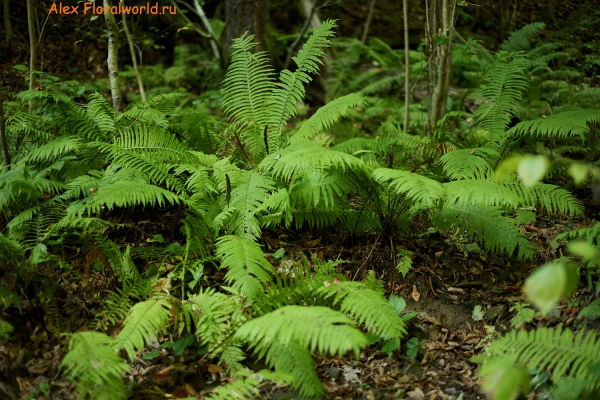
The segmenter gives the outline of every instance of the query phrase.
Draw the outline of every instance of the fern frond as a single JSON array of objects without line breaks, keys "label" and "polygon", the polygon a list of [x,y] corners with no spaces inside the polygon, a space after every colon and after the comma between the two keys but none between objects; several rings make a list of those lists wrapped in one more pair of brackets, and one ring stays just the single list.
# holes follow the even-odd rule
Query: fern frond
[{"label": "fern frond", "polygon": [[516,194],[521,198],[521,204],[525,207],[537,207],[539,205],[544,208],[550,213],[560,212],[564,214],[577,215],[583,213],[583,204],[568,191],[552,184],[537,183],[533,188],[526,187],[517,180],[516,176],[511,176],[505,182],[500,183]]},{"label": "fern frond", "polygon": [[318,109],[316,113],[311,116],[308,120],[304,122],[298,131],[291,137],[290,142],[306,139],[310,139],[328,129],[339,120],[340,116],[345,116],[347,110],[358,105],[363,103],[363,98],[360,94],[351,93],[349,94],[338,98],[329,102]]},{"label": "fern frond", "polygon": [[75,381],[79,392],[79,398],[85,398],[90,390],[93,394],[94,399],[126,399],[126,390],[121,374],[129,370],[129,366],[117,353],[117,341],[109,336],[96,332],[81,332],[73,335],[69,342],[69,351],[61,363],[61,368],[65,368],[66,373]]},{"label": "fern frond", "polygon": [[440,162],[443,166],[444,172],[450,180],[471,179],[484,179],[488,178],[493,170],[492,166],[498,161],[500,154],[493,149],[483,148],[475,149],[463,149],[451,151],[440,157]]},{"label": "fern frond", "polygon": [[350,316],[360,324],[375,332],[379,335],[385,338],[398,338],[406,334],[406,328],[403,322],[394,308],[380,293],[367,288],[364,283],[344,281],[337,285],[323,286],[317,291],[325,298],[333,297],[333,301],[334,305],[339,303],[340,311]]},{"label": "fern frond", "polygon": [[500,141],[510,121],[511,117],[518,106],[524,92],[527,88],[529,84],[524,72],[531,63],[522,56],[516,55],[510,58],[499,58],[498,60],[486,75],[485,81],[480,90],[486,101],[475,111],[474,116],[479,126],[485,129],[491,134],[495,141]]},{"label": "fern frond", "polygon": [[273,90],[268,117],[269,132],[268,137],[269,147],[275,151],[279,150],[281,145],[280,140],[284,126],[288,120],[296,115],[298,102],[304,100],[305,90],[303,85],[309,83],[312,79],[310,75],[319,72],[319,65],[324,63],[319,59],[326,56],[321,48],[330,46],[329,37],[333,35],[333,29],[336,25],[334,21],[327,20],[314,30],[311,36],[293,59],[297,66],[296,71],[283,70],[280,74],[280,81]]},{"label": "fern frond", "polygon": [[381,184],[389,183],[390,188],[398,194],[403,194],[413,201],[418,203],[426,207],[432,208],[437,206],[439,201],[443,199],[445,195],[445,189],[439,182],[421,175],[407,171],[399,170],[394,170],[386,168],[379,168],[372,172],[373,179]]},{"label": "fern frond", "polygon": [[520,29],[512,32],[509,36],[500,46],[500,50],[511,52],[523,51],[528,50],[531,46],[530,41],[538,36],[541,30],[545,28],[545,24],[540,22],[536,22],[527,25]]},{"label": "fern frond", "polygon": [[481,179],[469,179],[444,183],[443,186],[446,190],[446,200],[448,204],[456,204],[460,205],[475,204],[490,206],[506,207],[510,209],[515,209],[521,202],[520,197],[504,186],[499,184]]},{"label": "fern frond", "polygon": [[535,252],[535,248],[520,231],[512,219],[502,216],[502,212],[500,209],[472,204],[460,206],[445,204],[443,209],[438,215],[436,219],[437,226],[441,229],[448,229],[452,228],[457,229],[459,233],[464,232],[467,237],[471,240],[475,239],[484,243],[487,249],[493,251],[505,251],[511,255],[517,247],[519,247],[518,254],[518,258],[531,258]]},{"label": "fern frond", "polygon": [[293,340],[286,343],[283,342],[276,337],[274,337],[265,353],[264,351],[260,353],[260,357],[265,356],[266,363],[274,368],[279,373],[286,373],[292,375],[292,388],[299,389],[301,397],[310,398],[319,397],[324,395],[325,391],[315,369],[315,363],[310,353],[306,348]]},{"label": "fern frond", "polygon": [[589,123],[600,123],[600,110],[573,110],[563,112],[559,114],[550,116],[546,118],[539,118],[534,120],[521,122],[507,132],[507,135],[513,135],[519,137],[527,136],[534,137],[556,137],[561,138],[578,137],[582,140],[586,139],[590,133]]},{"label": "fern frond", "polygon": [[82,215],[88,213],[99,213],[105,208],[110,210],[116,207],[129,207],[138,205],[163,206],[167,203],[176,204],[180,202],[180,198],[176,195],[169,191],[153,185],[141,182],[127,181],[121,181],[108,184],[98,189],[97,192],[83,200],[74,202],[70,205],[68,213],[72,215]]},{"label": "fern frond", "polygon": [[303,347],[313,351],[317,350],[321,353],[335,355],[342,355],[351,349],[358,356],[360,348],[366,345],[367,341],[364,335],[354,327],[354,322],[342,313],[326,307],[285,306],[270,313],[247,322],[239,328],[235,335],[238,339],[246,341],[262,354],[270,347],[275,339],[284,344],[294,342]]},{"label": "fern frond", "polygon": [[16,264],[20,261],[24,259],[24,250],[20,244],[16,241],[14,241],[6,237],[0,232],[0,260],[9,261]]},{"label": "fern frond", "polygon": [[580,228],[575,230],[564,232],[558,235],[554,240],[556,241],[568,239],[571,240],[577,240],[584,241],[593,245],[600,248],[600,222],[597,222],[595,226],[584,228]]},{"label": "fern frond", "polygon": [[217,254],[222,257],[221,264],[221,268],[230,268],[224,279],[248,298],[254,298],[262,292],[264,285],[272,280],[272,276],[274,269],[271,264],[267,261],[259,245],[244,238],[229,235],[220,237],[217,242]]},{"label": "fern frond", "polygon": [[534,369],[549,371],[556,382],[563,377],[578,379],[587,383],[589,390],[597,387],[600,383],[595,375],[590,371],[590,367],[598,362],[600,358],[600,340],[595,333],[582,329],[575,335],[570,329],[559,326],[555,328],[539,328],[528,332],[523,330],[510,332],[491,344],[489,350],[493,357],[508,357],[516,362],[523,363]]},{"label": "fern frond", "polygon": [[135,359],[135,352],[144,348],[147,342],[149,344],[152,337],[156,341],[157,334],[165,329],[171,317],[171,304],[166,298],[155,297],[143,302],[139,302],[132,307],[123,324],[123,328],[116,338],[119,348],[123,348],[130,359]]}]

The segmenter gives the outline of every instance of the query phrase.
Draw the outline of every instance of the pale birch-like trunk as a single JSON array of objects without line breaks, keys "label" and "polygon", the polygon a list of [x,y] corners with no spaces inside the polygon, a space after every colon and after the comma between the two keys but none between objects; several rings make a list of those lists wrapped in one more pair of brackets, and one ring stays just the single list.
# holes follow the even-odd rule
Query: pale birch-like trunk
[{"label": "pale birch-like trunk", "polygon": [[[122,112],[123,108],[122,94],[119,86],[118,77],[119,73],[118,68],[118,27],[116,23],[114,15],[109,11],[105,13],[105,17],[108,33],[108,55],[107,59],[108,63],[109,81],[111,91],[112,103],[113,109],[118,112]],[[104,0],[104,6],[112,7],[111,0]]]},{"label": "pale birch-like trunk", "polygon": [[203,24],[205,29],[206,29],[210,36],[209,41],[210,39],[210,44],[213,54],[216,59],[220,59],[221,57],[218,45],[217,44],[215,36],[209,21],[205,13],[198,0],[194,0],[194,5],[196,12],[200,18]]}]

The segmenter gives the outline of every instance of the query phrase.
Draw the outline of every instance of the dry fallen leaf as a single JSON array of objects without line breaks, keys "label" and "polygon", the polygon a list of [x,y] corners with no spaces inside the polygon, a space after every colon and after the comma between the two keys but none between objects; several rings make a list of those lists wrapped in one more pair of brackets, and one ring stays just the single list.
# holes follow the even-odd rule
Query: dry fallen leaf
[{"label": "dry fallen leaf", "polygon": [[413,284],[413,289],[411,295],[411,296],[414,300],[418,302],[420,298],[420,294],[417,288],[416,283],[414,286]]},{"label": "dry fallen leaf", "polygon": [[153,375],[153,379],[156,380],[160,380],[165,379],[169,377],[171,372],[174,370],[174,366],[172,365],[163,369],[157,373]]}]

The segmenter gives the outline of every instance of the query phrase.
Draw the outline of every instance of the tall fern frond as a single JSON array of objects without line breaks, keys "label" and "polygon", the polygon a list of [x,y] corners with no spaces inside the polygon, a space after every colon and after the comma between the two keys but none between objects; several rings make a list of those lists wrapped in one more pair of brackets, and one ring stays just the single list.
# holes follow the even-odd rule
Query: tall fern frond
[{"label": "tall fern frond", "polygon": [[575,230],[564,232],[558,235],[555,239],[557,241],[566,239],[584,241],[600,248],[600,222],[597,222],[596,225],[590,227],[584,228],[580,228]]},{"label": "tall fern frond", "polygon": [[165,329],[172,315],[171,304],[167,299],[159,297],[155,297],[146,301],[135,304],[131,309],[123,324],[123,328],[116,338],[119,348],[123,348],[130,359],[135,359],[135,352],[144,348],[147,343],[152,339],[156,340],[157,334]]},{"label": "tall fern frond", "polygon": [[244,295],[253,298],[259,295],[263,290],[265,284],[271,281],[274,270],[272,266],[266,259],[258,244],[249,240],[239,237],[230,235],[220,237],[217,242],[217,254],[222,257],[221,262],[221,268],[230,268],[224,279]]},{"label": "tall fern frond", "polygon": [[531,47],[531,40],[539,36],[541,30],[545,28],[545,24],[540,22],[536,22],[527,25],[520,29],[512,32],[509,36],[500,46],[500,50],[509,52],[526,51]]},{"label": "tall fern frond", "polygon": [[310,139],[328,129],[339,120],[340,116],[345,116],[347,110],[358,105],[363,103],[363,99],[361,95],[353,93],[343,96],[329,102],[317,110],[309,119],[305,121],[297,132],[291,137],[290,142],[305,139]]},{"label": "tall fern frond", "polygon": [[61,364],[61,368],[65,368],[65,372],[76,382],[80,398],[85,398],[91,390],[95,399],[109,400],[114,399],[126,399],[126,390],[121,374],[129,370],[129,366],[117,353],[118,348],[117,341],[109,336],[96,332],[80,332],[73,335],[69,342],[69,351],[64,358]]},{"label": "tall fern frond", "polygon": [[498,142],[501,140],[514,112],[519,105],[521,98],[529,83],[525,75],[525,70],[531,63],[521,55],[516,54],[511,56],[499,57],[496,63],[490,69],[486,75],[485,82],[479,90],[485,99],[484,103],[476,111],[474,115],[479,126],[485,129],[491,134],[493,139]]},{"label": "tall fern frond", "polygon": [[[231,62],[222,85],[223,110],[239,127],[248,127],[252,129],[250,136],[253,143],[260,143],[264,127],[269,123],[268,106],[272,101],[272,93],[275,88],[274,77],[274,70],[270,65],[267,57],[267,53],[263,51],[254,53],[249,52],[257,44],[252,42],[255,36],[245,34],[241,37],[234,40],[231,48],[233,52]],[[254,148],[255,156],[259,155],[258,148]]]},{"label": "tall fern frond", "polygon": [[310,75],[319,72],[319,65],[324,63],[319,59],[326,55],[320,48],[331,46],[328,38],[334,34],[333,29],[336,25],[334,21],[327,20],[314,30],[311,36],[296,55],[292,58],[298,68],[293,73],[286,69],[280,72],[280,81],[273,90],[268,115],[269,132],[268,137],[269,147],[275,151],[279,150],[281,145],[280,140],[284,126],[288,120],[296,115],[297,109],[297,103],[303,100],[305,93],[304,84],[309,83],[312,79]]}]

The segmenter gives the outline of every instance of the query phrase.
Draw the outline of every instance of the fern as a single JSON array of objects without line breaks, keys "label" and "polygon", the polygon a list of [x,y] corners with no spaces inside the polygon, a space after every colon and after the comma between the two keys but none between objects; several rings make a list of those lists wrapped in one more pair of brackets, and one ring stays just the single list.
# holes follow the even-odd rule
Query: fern
[{"label": "fern", "polygon": [[486,148],[478,148],[476,149],[463,149],[451,151],[440,157],[440,162],[444,169],[445,174],[452,180],[469,179],[484,179],[488,178],[493,170],[492,166],[498,161],[499,155],[495,150]]},{"label": "fern", "polygon": [[554,328],[539,328],[533,331],[512,331],[491,344],[489,349],[492,359],[496,357],[505,357],[515,362],[526,364],[532,369],[545,370],[551,373],[553,379],[557,381],[564,377],[573,378],[586,383],[589,390],[595,388],[600,383],[595,375],[588,369],[600,359],[600,341],[594,333],[581,330],[576,335],[569,329],[560,327]]},{"label": "fern", "polygon": [[406,332],[404,324],[391,304],[379,293],[365,287],[364,283],[358,282],[341,282],[337,285],[323,286],[317,292],[325,298],[333,297],[333,305],[339,304],[340,310],[379,335],[385,338],[395,338],[403,336]]},{"label": "fern", "polygon": [[156,339],[157,332],[163,331],[171,317],[171,305],[167,299],[159,297],[155,297],[146,301],[135,304],[129,312],[124,322],[123,328],[116,338],[119,347],[124,349],[130,359],[135,359],[135,352],[144,348],[146,343],[149,343],[152,338]]},{"label": "fern", "polygon": [[505,251],[511,255],[518,246],[518,258],[531,258],[535,250],[534,246],[520,233],[520,229],[514,225],[514,221],[508,217],[502,216],[502,212],[499,208],[488,207],[472,204],[460,206],[456,206],[445,204],[443,209],[436,218],[435,222],[440,229],[457,229],[459,233],[464,232],[469,239],[476,239],[484,243],[487,249],[493,251]]},{"label": "fern", "polygon": [[512,32],[509,36],[500,46],[500,50],[511,52],[524,51],[529,49],[531,45],[530,41],[538,36],[541,30],[545,28],[545,24],[543,23],[538,22],[527,25],[520,29]]},{"label": "fern", "polygon": [[597,299],[582,309],[578,315],[580,317],[582,317],[590,319],[596,319],[600,318],[600,299]]},{"label": "fern", "polygon": [[234,236],[223,236],[218,239],[216,253],[222,257],[221,266],[223,268],[227,267],[229,270],[225,278],[227,282],[233,283],[233,287],[239,290],[244,295],[252,299],[262,292],[264,285],[271,280],[271,275],[274,271],[273,267],[265,258],[260,248],[257,244],[246,239]]},{"label": "fern", "polygon": [[129,370],[128,364],[117,355],[117,340],[103,334],[95,332],[81,332],[73,335],[69,342],[69,351],[62,361],[61,366],[76,383],[80,398],[84,398],[92,390],[95,399],[127,399],[125,386],[121,374]]},{"label": "fern", "polygon": [[432,179],[408,171],[394,170],[386,168],[377,168],[372,175],[374,180],[382,184],[386,182],[391,181],[389,185],[396,193],[406,195],[408,199],[425,207],[436,207],[440,201],[445,197],[445,189],[440,183]]},{"label": "fern", "polygon": [[319,27],[315,29],[310,37],[300,50],[297,55],[292,58],[298,68],[293,72],[286,70],[281,71],[280,76],[280,83],[276,85],[272,93],[271,105],[269,110],[268,123],[270,130],[267,136],[271,148],[275,151],[279,150],[281,145],[280,140],[282,135],[283,127],[288,120],[296,115],[297,102],[304,100],[305,90],[303,85],[309,83],[312,79],[310,75],[319,71],[319,65],[324,63],[319,59],[326,55],[320,48],[331,46],[328,38],[334,34],[332,30],[335,26],[335,22],[328,20],[322,23]]},{"label": "fern", "polygon": [[550,116],[546,118],[540,118],[529,121],[525,121],[521,122],[507,132],[507,135],[539,137],[551,137],[564,138],[577,137],[583,141],[587,139],[590,133],[590,128],[589,124],[600,122],[600,110],[573,110],[563,112],[559,114]]}]

